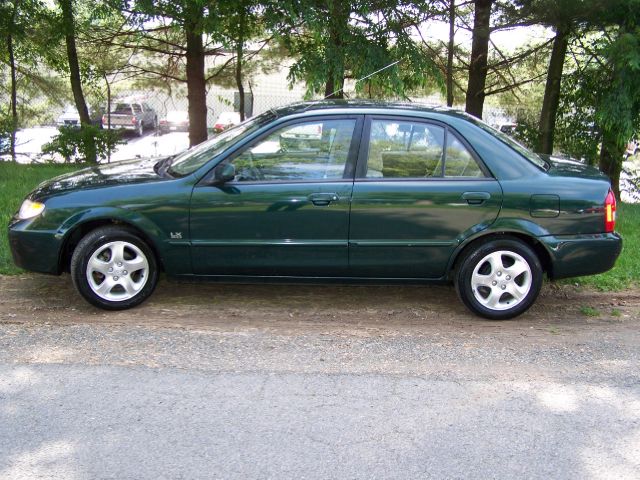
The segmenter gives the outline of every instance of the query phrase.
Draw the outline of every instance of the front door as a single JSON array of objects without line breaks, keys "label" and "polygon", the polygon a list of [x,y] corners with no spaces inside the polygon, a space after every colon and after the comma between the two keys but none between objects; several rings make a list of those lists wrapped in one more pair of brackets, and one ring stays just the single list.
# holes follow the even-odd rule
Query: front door
[{"label": "front door", "polygon": [[204,275],[328,276],[344,273],[348,267],[348,238],[349,210],[362,118],[355,116],[324,116],[311,119],[291,121],[275,127],[232,158],[226,159],[217,168],[230,163],[235,167],[235,179],[219,186],[199,185],[194,188],[191,205],[190,232],[192,243],[192,258],[194,273]]},{"label": "front door", "polygon": [[350,269],[352,275],[370,277],[439,278],[445,275],[447,262],[456,246],[469,235],[482,230],[492,223],[498,215],[502,200],[502,189],[460,136],[442,124],[425,122],[418,119],[369,117],[365,126],[357,176],[353,189],[350,231]]}]

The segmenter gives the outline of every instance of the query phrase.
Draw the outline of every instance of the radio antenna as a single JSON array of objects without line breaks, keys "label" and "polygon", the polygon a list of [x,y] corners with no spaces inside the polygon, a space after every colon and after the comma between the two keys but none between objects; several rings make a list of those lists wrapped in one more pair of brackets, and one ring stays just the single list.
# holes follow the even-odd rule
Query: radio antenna
[{"label": "radio antenna", "polygon": [[[366,76],[356,80],[354,83],[354,85],[375,75],[401,62],[401,60],[398,60],[383,67]],[[343,85],[343,87],[331,93],[323,98],[322,100],[325,100],[342,91],[345,87]]]}]

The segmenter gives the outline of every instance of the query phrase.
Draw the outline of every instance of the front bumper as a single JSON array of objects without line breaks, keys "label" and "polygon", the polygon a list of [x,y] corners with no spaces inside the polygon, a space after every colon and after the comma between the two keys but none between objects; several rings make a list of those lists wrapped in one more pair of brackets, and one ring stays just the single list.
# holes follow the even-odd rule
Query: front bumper
[{"label": "front bumper", "polygon": [[61,273],[60,268],[60,255],[63,241],[62,236],[57,234],[57,232],[47,231],[28,230],[29,221],[18,221],[10,223],[8,234],[9,243],[14,262],[20,268],[31,271],[58,275]]},{"label": "front bumper", "polygon": [[604,234],[582,235],[543,236],[538,238],[547,248],[552,257],[552,264],[549,276],[553,279],[591,275],[605,272],[612,269],[622,250],[623,241],[620,235],[616,233],[608,233]]}]

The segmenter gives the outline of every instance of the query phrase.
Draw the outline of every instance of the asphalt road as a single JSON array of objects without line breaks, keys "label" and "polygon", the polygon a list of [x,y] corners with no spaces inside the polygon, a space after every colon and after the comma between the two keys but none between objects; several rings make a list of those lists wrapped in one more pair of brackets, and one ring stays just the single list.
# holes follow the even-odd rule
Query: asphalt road
[{"label": "asphalt road", "polygon": [[[287,478],[515,478],[640,479],[640,305],[636,291],[618,297],[615,316],[604,312],[604,295],[577,295],[579,306],[592,296],[602,314],[593,318],[579,315],[564,294],[546,292],[538,309],[517,321],[497,323],[478,320],[455,307],[455,295],[445,288],[432,290],[435,311],[422,310],[414,295],[425,290],[333,287],[317,290],[306,287],[261,286],[242,305],[254,314],[239,313],[237,296],[251,287],[163,286],[174,294],[173,299],[161,296],[145,307],[110,318],[68,296],[44,306],[24,292],[26,300],[16,309],[18,287],[0,279],[0,320],[0,478],[104,479]],[[356,314],[334,298],[348,291],[354,303],[378,297],[377,311]],[[175,313],[191,295],[206,296],[214,291],[219,299],[189,307],[192,323]]]}]

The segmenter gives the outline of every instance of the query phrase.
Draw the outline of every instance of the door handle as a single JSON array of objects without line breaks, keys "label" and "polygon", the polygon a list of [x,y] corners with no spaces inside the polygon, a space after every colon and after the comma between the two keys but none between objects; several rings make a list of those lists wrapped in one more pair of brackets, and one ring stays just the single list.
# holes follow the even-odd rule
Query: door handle
[{"label": "door handle", "polygon": [[335,193],[315,193],[308,196],[309,201],[310,201],[316,206],[328,206],[331,202],[335,202],[339,200],[339,196]]},{"label": "door handle", "polygon": [[491,198],[490,192],[466,192],[462,194],[462,199],[466,200],[469,205],[480,205]]}]

